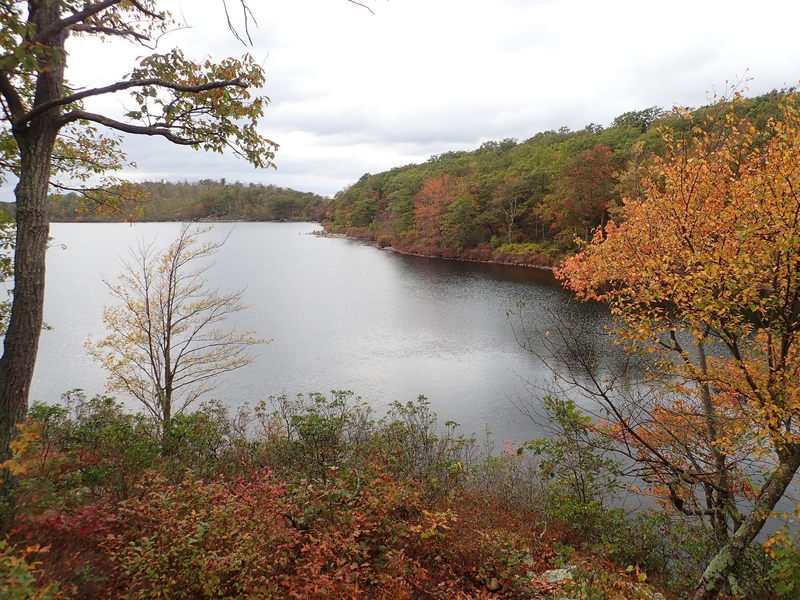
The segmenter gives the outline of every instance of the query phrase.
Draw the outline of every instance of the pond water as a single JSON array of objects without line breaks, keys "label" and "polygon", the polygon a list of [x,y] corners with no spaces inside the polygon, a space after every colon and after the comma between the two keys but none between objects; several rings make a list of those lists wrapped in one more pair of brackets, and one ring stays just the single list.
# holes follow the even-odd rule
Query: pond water
[{"label": "pond water", "polygon": [[[441,419],[461,423],[463,431],[481,433],[488,424],[497,439],[526,440],[539,434],[538,427],[517,408],[537,394],[533,385],[546,385],[553,375],[546,366],[517,342],[523,325],[535,350],[539,350],[551,314],[567,311],[588,335],[581,343],[602,356],[609,344],[601,334],[610,319],[603,306],[574,303],[549,272],[524,268],[427,259],[399,255],[346,239],[308,235],[320,226],[312,223],[216,223],[208,238],[228,238],[207,274],[209,285],[223,292],[246,287],[244,299],[250,310],[234,315],[233,324],[273,341],[256,348],[257,362],[222,378],[211,396],[234,406],[275,395],[338,389],[351,390],[381,411],[389,403],[427,396]],[[67,389],[82,388],[89,394],[103,393],[106,374],[83,349],[87,336],[103,336],[102,308],[113,301],[103,281],[113,281],[130,249],[142,243],[165,247],[178,235],[179,223],[52,224],[53,243],[48,255],[45,319],[51,329],[43,332],[31,399],[54,403]],[[506,315],[521,302],[527,303],[522,322]]]}]

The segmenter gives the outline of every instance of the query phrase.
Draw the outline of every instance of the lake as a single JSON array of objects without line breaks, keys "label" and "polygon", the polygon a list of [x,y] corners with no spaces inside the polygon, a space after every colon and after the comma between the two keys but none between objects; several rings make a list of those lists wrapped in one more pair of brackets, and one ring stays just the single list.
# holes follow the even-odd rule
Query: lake
[{"label": "lake", "polygon": [[[506,312],[525,301],[523,323],[535,350],[540,350],[551,314],[567,310],[587,333],[585,343],[602,356],[609,343],[601,334],[610,320],[603,306],[574,303],[548,271],[506,266],[456,262],[398,255],[356,241],[309,235],[320,226],[312,223],[216,223],[208,238],[228,238],[207,274],[210,286],[224,292],[246,287],[244,301],[251,309],[235,315],[234,325],[273,342],[256,348],[257,362],[222,378],[212,396],[232,406],[258,401],[271,395],[340,389],[351,390],[381,411],[392,401],[409,401],[424,393],[441,419],[458,421],[466,432],[482,433],[487,424],[498,439],[525,440],[540,434],[539,428],[516,407],[542,392],[532,389],[554,379],[546,365],[520,346]],[[55,224],[51,226],[52,245],[48,253],[45,319],[50,329],[42,333],[31,399],[54,403],[67,390],[80,387],[90,394],[103,393],[106,374],[83,349],[87,336],[102,337],[101,309],[112,301],[103,280],[113,281],[130,249],[142,243],[165,247],[178,235],[179,223]]]}]

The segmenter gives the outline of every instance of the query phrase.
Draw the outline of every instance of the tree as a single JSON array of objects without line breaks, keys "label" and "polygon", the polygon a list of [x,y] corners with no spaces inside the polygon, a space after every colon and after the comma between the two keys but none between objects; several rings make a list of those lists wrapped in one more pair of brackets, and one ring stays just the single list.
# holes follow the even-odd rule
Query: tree
[{"label": "tree", "polygon": [[447,212],[448,206],[462,196],[467,195],[466,184],[462,179],[449,174],[443,174],[427,179],[423,184],[414,201],[414,222],[420,237],[427,246],[441,248],[445,247],[446,242],[445,237],[446,229],[444,221]]},{"label": "tree", "polygon": [[612,123],[612,127],[630,127],[638,129],[643,133],[647,131],[654,122],[664,117],[667,113],[661,108],[657,106],[653,106],[646,109],[638,111],[632,111],[626,112],[616,117]]},{"label": "tree", "polygon": [[521,176],[515,173],[511,173],[506,175],[502,182],[497,186],[492,195],[491,204],[499,209],[504,218],[504,222],[507,232],[507,240],[510,245],[513,241],[512,235],[514,223],[518,216],[528,208],[528,196],[525,184]]},{"label": "tree", "polygon": [[[48,229],[47,196],[50,183],[68,189],[72,182],[120,168],[125,159],[119,152],[120,138],[100,131],[161,137],[173,143],[218,152],[229,149],[258,167],[270,166],[275,145],[257,133],[255,126],[267,99],[251,96],[249,89],[263,85],[263,70],[249,57],[197,63],[188,60],[179,49],[146,55],[124,79],[99,87],[87,88],[67,83],[65,76],[69,56],[64,47],[69,36],[78,35],[136,43],[149,48],[174,24],[168,12],[159,9],[158,0],[3,0],[0,4],[0,102],[4,116],[0,130],[0,162],[4,174],[11,172],[20,179],[15,189],[17,226],[14,261],[14,294],[0,367],[0,463],[9,456],[9,445],[17,423],[24,419],[42,323]],[[84,100],[127,91],[135,107],[121,119],[84,110]],[[80,188],[83,194],[97,203],[128,199],[131,188],[112,178],[96,188]]]},{"label": "tree", "polygon": [[718,538],[718,551],[705,570],[694,596],[699,600],[717,597],[800,468],[800,113],[796,95],[786,97],[780,119],[771,120],[763,132],[736,116],[737,100],[712,112],[682,140],[666,134],[668,155],[657,162],[646,182],[644,199],[627,201],[623,208],[624,221],[596,232],[593,241],[577,256],[566,261],[559,277],[582,298],[605,300],[623,324],[620,333],[628,346],[642,348],[659,359],[660,373],[650,381],[660,391],[655,406],[625,409],[614,395],[598,387],[597,397],[609,412],[611,430],[678,511],[711,521]]},{"label": "tree", "polygon": [[613,156],[611,148],[597,143],[594,147],[579,153],[565,165],[562,172],[556,182],[554,191],[546,197],[544,202],[538,209],[541,216],[551,220],[553,229],[574,235],[580,234],[584,240],[590,239],[591,232],[595,227],[604,226],[610,204],[614,198],[615,174],[612,162]]},{"label": "tree", "polygon": [[204,275],[209,266],[207,259],[218,251],[224,242],[201,243],[200,236],[209,229],[196,229],[184,224],[179,236],[159,257],[150,246],[140,245],[125,264],[116,284],[107,284],[111,293],[121,304],[104,309],[103,322],[110,333],[100,341],[87,341],[89,351],[109,372],[108,391],[129,394],[141,403],[166,432],[174,415],[183,413],[197,398],[213,389],[215,378],[253,362],[248,348],[260,342],[249,332],[240,333],[233,329],[220,329],[219,325],[230,315],[246,308],[241,303],[243,290],[223,295],[208,288]]},{"label": "tree", "polygon": [[468,246],[474,230],[478,208],[476,200],[464,186],[457,198],[448,205],[442,220],[442,227],[446,246],[462,251]]}]

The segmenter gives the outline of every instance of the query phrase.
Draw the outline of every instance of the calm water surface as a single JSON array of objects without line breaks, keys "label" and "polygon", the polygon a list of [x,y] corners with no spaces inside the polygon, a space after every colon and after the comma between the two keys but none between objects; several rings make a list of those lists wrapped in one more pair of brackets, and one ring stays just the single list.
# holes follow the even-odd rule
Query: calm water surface
[{"label": "calm water surface", "polygon": [[[235,316],[235,325],[274,341],[257,348],[257,362],[223,378],[212,396],[234,406],[276,394],[350,389],[380,410],[394,400],[409,401],[424,393],[442,419],[456,420],[468,432],[482,432],[487,423],[499,439],[523,440],[537,435],[537,427],[514,406],[531,398],[529,382],[543,383],[553,378],[547,367],[519,346],[505,311],[526,302],[525,323],[536,346],[552,312],[566,309],[590,331],[601,332],[609,320],[603,308],[573,303],[548,272],[511,267],[434,260],[402,256],[348,240],[307,235],[320,226],[309,223],[217,223],[209,237],[229,236],[208,274],[211,285],[223,291],[246,287],[245,302],[252,308]],[[32,397],[47,402],[57,401],[63,391],[79,387],[91,394],[104,392],[105,373],[86,353],[83,345],[88,336],[103,336],[102,307],[112,301],[102,280],[114,280],[129,249],[142,242],[166,246],[178,235],[180,223],[142,223],[138,224],[52,224],[53,247],[49,250],[45,320],[53,328],[42,333]],[[597,344],[600,354],[606,342],[587,335],[586,344]]]}]

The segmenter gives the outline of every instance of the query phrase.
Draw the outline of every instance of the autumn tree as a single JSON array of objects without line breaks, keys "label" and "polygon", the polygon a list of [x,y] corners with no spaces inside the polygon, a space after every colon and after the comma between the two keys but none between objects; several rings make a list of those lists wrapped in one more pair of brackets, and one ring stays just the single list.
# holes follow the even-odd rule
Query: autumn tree
[{"label": "autumn tree", "polygon": [[251,346],[260,342],[249,332],[241,332],[221,326],[227,317],[244,309],[241,290],[222,294],[210,288],[204,275],[211,263],[207,260],[221,248],[223,242],[203,242],[201,236],[209,230],[183,225],[177,239],[159,256],[151,246],[141,245],[131,253],[131,259],[125,263],[116,283],[105,283],[118,304],[104,308],[103,321],[109,333],[104,339],[87,341],[89,352],[109,373],[108,392],[130,395],[143,405],[166,432],[172,417],[183,412],[202,395],[212,390],[218,377],[252,363]]},{"label": "autumn tree", "polygon": [[545,198],[545,202],[539,208],[541,216],[551,220],[553,229],[564,232],[572,236],[578,235],[588,240],[594,227],[604,226],[609,206],[614,196],[615,179],[611,148],[605,145],[599,144],[578,154],[566,164],[556,183],[554,191]]},{"label": "autumn tree", "polygon": [[491,204],[498,209],[503,216],[503,220],[507,233],[507,240],[509,244],[513,242],[512,236],[514,225],[517,219],[528,207],[528,201],[529,199],[526,186],[521,176],[515,173],[509,173],[495,189],[491,198]]},{"label": "autumn tree", "polygon": [[[48,224],[47,195],[50,184],[66,188],[121,167],[123,163],[117,134],[157,136],[179,145],[220,152],[227,148],[260,168],[272,163],[274,144],[257,133],[255,126],[267,99],[250,94],[264,82],[263,70],[250,58],[193,62],[178,49],[154,53],[155,42],[175,24],[158,0],[7,0],[0,2],[0,102],[3,119],[0,128],[0,160],[4,176],[11,173],[19,178],[15,191],[17,225],[14,261],[14,296],[0,364],[0,463],[8,456],[9,443],[17,423],[24,418],[42,325]],[[147,53],[125,78],[99,87],[87,87],[65,79],[70,58],[65,46],[72,36],[88,36],[104,40],[140,44]],[[130,109],[123,117],[92,112],[85,107],[84,101],[128,92]],[[126,188],[113,180],[82,192],[96,202],[107,202],[126,197]]]},{"label": "autumn tree", "polygon": [[654,122],[665,117],[667,113],[661,108],[657,106],[653,106],[643,110],[626,112],[616,117],[613,122],[612,127],[630,127],[638,129],[643,133],[647,131]]},{"label": "autumn tree", "polygon": [[426,180],[414,200],[414,224],[421,238],[429,245],[435,247],[444,247],[446,243],[446,234],[447,228],[444,221],[447,214],[448,207],[466,193],[466,186],[464,181],[450,174],[442,174]]},{"label": "autumn tree", "polygon": [[644,349],[654,356],[660,369],[649,381],[657,392],[655,404],[625,407],[615,395],[598,387],[595,396],[605,406],[610,422],[608,429],[642,466],[648,479],[679,512],[708,520],[714,527],[719,549],[698,583],[695,599],[717,598],[800,468],[800,113],[795,95],[785,98],[781,116],[758,133],[751,123],[736,116],[736,102],[711,112],[684,137],[665,136],[669,153],[655,165],[645,184],[644,198],[625,202],[622,223],[609,223],[577,257],[567,260],[559,275],[581,298],[605,300],[623,324],[619,332],[627,347]]}]

